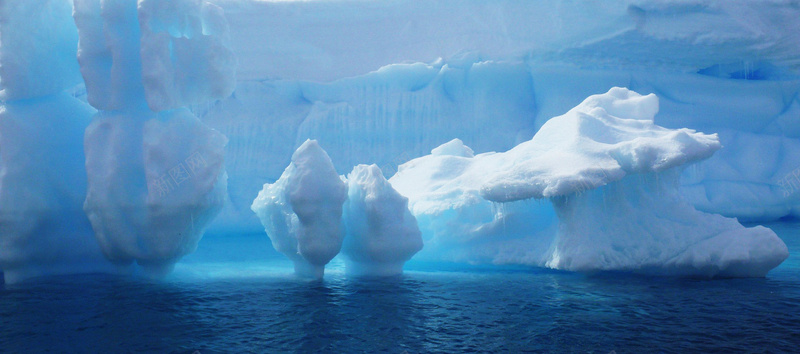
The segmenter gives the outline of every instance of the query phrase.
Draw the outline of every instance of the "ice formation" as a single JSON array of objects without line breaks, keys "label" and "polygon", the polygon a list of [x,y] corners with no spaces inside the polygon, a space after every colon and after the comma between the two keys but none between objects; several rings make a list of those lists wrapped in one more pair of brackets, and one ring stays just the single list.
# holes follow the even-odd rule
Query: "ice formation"
[{"label": "ice formation", "polygon": [[521,118],[533,116],[536,111],[532,83],[525,65],[518,63],[475,63],[469,58],[462,62],[393,65],[365,75],[329,83],[293,82],[243,82],[237,88],[236,95],[211,108],[203,117],[204,121],[230,138],[228,171],[231,178],[231,204],[219,222],[220,230],[255,231],[261,228],[247,208],[263,183],[264,178],[277,179],[297,146],[307,139],[315,139],[325,146],[337,147],[328,151],[338,172],[345,173],[360,163],[376,163],[388,177],[393,174],[399,164],[427,153],[435,147],[457,136],[478,151],[506,150],[532,137],[535,129],[533,120]]},{"label": "ice formation", "polygon": [[67,0],[34,0],[30,1],[3,1],[0,5],[0,46],[0,79],[2,83],[0,90],[0,100],[9,101],[48,96],[62,92],[80,83],[81,78],[75,58],[75,48],[77,44],[78,35],[71,17],[71,3]]},{"label": "ice formation", "polygon": [[[524,209],[524,200],[548,198],[552,203],[558,220],[556,234],[543,233],[554,223],[544,205],[535,204],[528,206],[530,215],[542,215],[521,226],[539,231],[513,230],[518,223],[511,224],[511,234],[522,234],[521,240],[533,239],[527,253],[515,256],[516,262],[545,265],[552,268],[583,271],[618,270],[649,273],[705,276],[762,276],[789,256],[785,244],[770,230],[762,227],[746,228],[734,220],[697,211],[678,194],[678,180],[682,166],[707,158],[721,147],[716,136],[685,129],[670,130],[652,123],[659,106],[655,95],[643,96],[624,88],[614,88],[605,94],[591,96],[564,115],[548,120],[532,139],[504,153],[490,153],[469,157],[452,148],[458,142],[452,142],[436,151],[456,151],[445,155],[431,155],[406,163],[391,180],[396,189],[410,198],[412,209],[428,239],[455,244],[439,247],[455,249],[463,248],[463,242],[442,229],[441,219],[465,213],[477,214],[466,219],[485,222],[467,230],[467,237],[490,225],[492,221],[504,213],[489,209],[489,202],[511,203],[511,209]],[[470,259],[479,259],[487,249],[495,251],[490,258],[495,262],[508,262],[510,255],[497,248],[467,248],[477,254],[464,256]],[[505,223],[497,238],[483,237],[484,241],[508,238],[509,223]],[[541,247],[543,237],[548,247]],[[468,237],[466,243],[475,242]]]},{"label": "ice formation", "polygon": [[6,282],[10,283],[41,275],[102,271],[114,272],[118,270],[104,259],[82,207],[86,189],[86,171],[84,167],[83,132],[94,112],[92,108],[65,92],[81,81],[75,54],[77,32],[70,16],[71,6],[67,0],[0,1],[0,101],[0,215],[0,266]]},{"label": "ice formation", "polygon": [[[391,184],[408,199],[426,244],[414,259],[465,262],[545,264],[561,268],[644,269],[695,274],[760,275],[780,258],[780,244],[763,228],[743,229],[733,221],[693,210],[753,221],[800,217],[800,53],[800,9],[791,2],[616,0],[596,4],[502,1],[464,3],[456,0],[380,2],[331,1],[177,0],[0,0],[0,267],[9,281],[42,274],[81,271],[125,271],[134,259],[152,273],[165,273],[173,262],[194,248],[206,227],[220,233],[259,232],[263,229],[249,207],[265,181],[277,181],[298,146],[310,138],[327,147],[335,169],[342,173],[359,164],[378,164],[388,178],[402,165]],[[628,135],[624,143],[596,134],[612,128],[587,118],[577,136],[594,138],[599,143],[570,145],[560,140],[548,151],[530,140],[541,127],[536,140],[554,139],[552,118],[580,104],[588,96],[618,86],[659,96],[657,127],[648,125],[655,108],[646,95],[593,103],[612,117],[627,118],[610,125]],[[584,257],[575,257],[573,244],[591,240],[623,232],[606,211],[633,213],[682,237],[660,234],[662,251],[645,237],[632,240],[630,254],[620,257],[615,244],[595,243]],[[699,242],[713,243],[717,252],[683,253],[665,262],[664,258],[681,245],[697,251]],[[635,195],[655,192],[666,208],[653,206]],[[618,200],[612,209],[593,210],[598,197]],[[667,219],[707,226],[689,232]],[[611,107],[625,100],[642,111]],[[724,247],[739,239],[742,247]],[[717,134],[718,139],[691,131]]]},{"label": "ice formation", "polygon": [[178,259],[194,250],[208,225],[223,206],[226,198],[226,176],[224,168],[224,150],[227,140],[222,134],[206,126],[185,107],[190,104],[227,97],[233,89],[235,60],[226,45],[228,27],[221,10],[213,4],[197,0],[166,1],[155,0],[126,1],[104,0],[75,0],[74,16],[79,34],[78,58],[86,85],[88,102],[100,110],[86,131],[85,142],[88,190],[84,207],[104,253],[113,263],[126,264],[136,261],[147,274],[160,275],[167,273]]},{"label": "ice formation", "polygon": [[[685,171],[682,181],[687,199],[700,210],[756,222],[800,215],[800,194],[782,186],[788,181],[799,183],[791,174],[799,168],[800,104],[799,56],[800,10],[789,2],[706,1],[612,0],[601,3],[527,2],[503,0],[465,4],[456,0],[380,2],[226,1],[218,2],[231,23],[231,47],[240,56],[241,68],[235,95],[197,116],[232,139],[228,152],[232,203],[214,226],[220,231],[255,231],[261,228],[247,207],[265,179],[277,179],[297,146],[308,138],[318,139],[323,145],[341,147],[328,150],[340,174],[361,163],[377,163],[389,177],[398,165],[458,137],[477,152],[504,151],[530,138],[547,120],[572,108],[589,96],[616,86],[659,94],[660,112],[655,122],[666,128],[687,128],[718,134],[725,149]],[[263,36],[263,28],[281,28],[280,35]],[[748,155],[769,156],[756,164]]]},{"label": "ice formation", "polygon": [[294,153],[290,164],[278,180],[272,184],[266,183],[251,207],[261,221],[275,249],[284,254],[294,262],[295,271],[300,277],[321,278],[324,273],[324,268],[341,250],[344,233],[342,222],[343,205],[347,197],[347,189],[334,168],[330,158],[315,140],[307,140]]},{"label": "ice formation", "polygon": [[433,150],[431,154],[410,161],[399,166],[399,170],[389,181],[396,190],[409,199],[409,209],[416,218],[423,237],[425,248],[413,258],[420,261],[433,262],[514,264],[539,265],[543,255],[549,246],[557,223],[554,210],[548,203],[529,201],[502,203],[493,203],[481,197],[480,190],[485,174],[492,172],[492,164],[482,162],[498,154],[488,153],[474,155],[471,149],[457,138]]},{"label": "ice formation", "polygon": [[229,28],[222,10],[215,5],[201,0],[179,0],[175,1],[153,0],[128,1],[110,0],[75,0],[74,18],[80,35],[78,58],[86,85],[89,103],[101,110],[117,110],[135,107],[145,101],[152,111],[159,111],[183,107],[229,96],[234,89],[236,61],[228,45]]},{"label": "ice formation", "polygon": [[135,260],[149,275],[157,276],[169,272],[173,264],[181,257],[194,251],[206,227],[221,209],[225,201],[226,183],[223,162],[223,156],[226,139],[223,135],[205,126],[185,108],[168,112],[132,111],[121,112],[105,111],[98,113],[86,131],[86,166],[89,178],[89,187],[86,197],[85,209],[101,247],[108,258],[115,263],[128,264]]},{"label": "ice formation", "polygon": [[408,199],[399,194],[388,182],[377,165],[357,165],[347,176],[348,198],[344,206],[344,218],[347,231],[342,250],[346,258],[347,273],[358,275],[392,275],[402,273],[403,264],[424,247],[416,219],[408,209]]}]

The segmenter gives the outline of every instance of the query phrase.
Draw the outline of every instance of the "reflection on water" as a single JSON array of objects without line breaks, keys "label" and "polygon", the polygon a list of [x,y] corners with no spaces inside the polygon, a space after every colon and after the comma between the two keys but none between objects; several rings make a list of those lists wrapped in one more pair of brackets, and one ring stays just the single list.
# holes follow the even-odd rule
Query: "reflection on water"
[{"label": "reflection on water", "polygon": [[440,271],[415,269],[402,276],[382,279],[352,279],[344,276],[336,263],[323,281],[302,281],[289,276],[290,266],[253,263],[225,271],[222,264],[206,265],[204,276],[199,276],[200,262],[179,266],[179,274],[164,283],[105,276],[79,276],[51,278],[3,288],[0,295],[0,351],[114,352],[137,351],[180,352],[300,351],[414,353],[436,351],[537,351],[647,352],[795,350],[800,341],[800,241],[800,227],[796,222],[771,225],[791,249],[790,259],[764,279],[699,280],[645,277],[606,273],[586,275],[537,269],[488,267]]}]

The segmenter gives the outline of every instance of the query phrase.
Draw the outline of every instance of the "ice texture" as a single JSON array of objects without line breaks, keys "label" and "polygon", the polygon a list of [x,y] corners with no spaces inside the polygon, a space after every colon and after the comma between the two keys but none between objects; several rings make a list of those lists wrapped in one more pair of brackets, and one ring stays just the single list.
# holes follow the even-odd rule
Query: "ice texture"
[{"label": "ice texture", "polygon": [[627,176],[621,180],[580,194],[551,198],[559,219],[559,230],[545,261],[546,267],[576,271],[596,271],[600,270],[629,271],[648,274],[705,277],[762,277],[779,265],[788,257],[788,248],[772,230],[761,226],[746,228],[733,219],[697,211],[677,193],[678,169],[661,172]]},{"label": "ice texture", "polygon": [[377,165],[357,165],[347,176],[348,198],[344,206],[344,218],[347,232],[341,252],[346,256],[346,266],[348,274],[359,275],[382,276],[401,274],[404,263],[424,247],[417,221],[408,209],[408,199],[397,192],[385,178]]},{"label": "ice texture", "polygon": [[77,31],[71,19],[71,4],[65,0],[0,1],[0,121],[0,269],[5,283],[14,283],[39,276],[95,272],[117,273],[127,271],[108,262],[104,257],[95,239],[89,221],[81,209],[87,186],[83,147],[83,133],[95,110],[66,92],[81,81],[75,53]]},{"label": "ice texture", "polygon": [[88,101],[95,107],[102,110],[115,110],[133,107],[141,103],[142,96],[152,111],[167,110],[227,97],[234,90],[236,60],[228,44],[228,26],[222,9],[202,0],[177,0],[173,1],[155,0],[128,1],[122,0],[75,0],[74,18],[80,33],[78,56],[88,93]]},{"label": "ice texture", "polygon": [[[388,178],[399,165],[457,137],[477,152],[504,151],[530,138],[548,119],[563,114],[589,96],[615,86],[659,94],[660,108],[656,123],[667,128],[686,128],[718,134],[725,149],[685,171],[683,192],[698,209],[754,222],[800,216],[800,194],[785,186],[800,183],[791,174],[800,167],[800,154],[793,153],[800,138],[799,60],[800,10],[790,2],[618,0],[591,3],[497,1],[464,3],[455,0],[382,2],[256,1],[225,0],[214,2],[224,9],[231,27],[231,48],[241,58],[236,94],[217,105],[196,110],[200,119],[232,138],[228,152],[232,203],[215,225],[216,230],[256,231],[261,228],[247,207],[265,179],[277,179],[297,146],[309,138],[318,139],[328,150],[340,174],[359,164],[378,164]],[[280,35],[263,35],[266,28],[279,28]],[[752,159],[756,152],[765,159]]]},{"label": "ice texture", "polygon": [[[5,217],[0,239],[11,240],[5,250],[19,261],[4,262],[7,280],[72,270],[118,269],[98,260],[99,246],[67,248],[85,241],[77,196],[85,192],[79,177],[86,172],[77,148],[88,109],[80,99],[101,110],[96,119],[114,116],[203,130],[188,115],[187,108],[204,123],[230,137],[224,164],[230,176],[226,207],[210,228],[219,233],[259,231],[263,228],[248,207],[264,182],[278,179],[298,145],[315,138],[327,149],[339,174],[358,164],[378,164],[388,178],[405,161],[435,151],[404,166],[418,175],[397,180],[397,190],[408,195],[427,245],[415,259],[505,263],[543,264],[561,224],[550,199],[566,198],[563,208],[588,212],[574,196],[617,195],[621,212],[626,204],[639,205],[620,184],[642,190],[673,190],[650,182],[652,176],[671,185],[675,169],[681,169],[679,197],[665,197],[680,220],[708,219],[684,210],[683,199],[701,211],[753,222],[800,216],[800,33],[800,10],[793,1],[712,1],[614,0],[597,3],[495,1],[465,3],[457,0],[366,2],[213,0],[214,5],[198,0],[74,0],[74,10],[69,0],[0,0],[0,97],[3,121],[0,131],[0,182],[0,213]],[[669,147],[658,142],[671,137],[624,123],[626,133],[649,135],[643,141],[627,140],[615,152],[594,150],[564,153],[563,158],[600,160],[599,164],[559,166],[556,157],[526,156],[522,149],[497,155],[531,139],[539,128],[552,130],[547,121],[580,104],[586,97],[615,86],[659,95],[657,125],[674,130],[689,128]],[[145,164],[144,142],[169,139],[132,122],[104,125],[118,134],[108,146],[135,145],[143,149],[118,156],[87,139],[93,165],[103,163],[112,170],[139,163],[143,168],[117,182],[139,181],[130,189],[151,191],[144,171],[164,169],[156,157]],[[703,160],[702,137],[689,130],[716,134],[723,148]],[[225,176],[221,169],[211,194],[193,196],[216,201]],[[487,173],[490,160],[510,162],[505,173]],[[756,258],[780,248],[777,242],[763,241],[769,247],[743,264],[757,264]],[[74,231],[64,231],[47,220],[74,220]],[[746,232],[732,228],[731,236],[709,238],[724,244]],[[49,241],[47,229],[78,236]],[[718,247],[727,251],[706,256],[731,260],[735,249]],[[172,150],[155,149],[169,156],[189,153],[181,145]],[[604,148],[606,137],[593,136],[592,148]],[[61,148],[35,143],[37,136],[46,137]],[[146,206],[137,200],[134,215],[147,215]],[[53,168],[30,162],[21,148]],[[57,182],[61,176],[74,182],[74,191]],[[124,226],[124,222],[103,219],[99,224]],[[73,268],[82,251],[89,261]],[[622,114],[603,102],[611,117]],[[187,237],[183,248],[190,249],[196,237]],[[767,232],[751,239],[772,240]],[[559,259],[571,259],[562,246]],[[15,191],[39,196],[28,200]],[[118,211],[128,202],[115,200]],[[536,167],[515,162],[537,161]],[[65,133],[54,137],[53,126]],[[769,266],[761,262],[755,274]]]},{"label": "ice texture", "polygon": [[37,276],[72,273],[121,271],[105,260],[95,239],[89,222],[81,207],[86,193],[86,171],[84,167],[83,132],[94,112],[91,107],[64,93],[17,101],[5,101],[0,108],[0,264],[6,283],[13,283]]},{"label": "ice texture", "polygon": [[198,0],[167,1],[163,0],[75,0],[74,17],[80,35],[78,58],[86,86],[88,103],[100,110],[86,131],[85,142],[88,190],[84,207],[106,258],[117,264],[137,263],[147,275],[161,276],[169,272],[176,261],[194,251],[206,228],[222,208],[227,197],[227,176],[224,165],[225,136],[201,122],[186,106],[226,97],[233,90],[235,59],[226,45],[227,25],[222,11],[214,5]]},{"label": "ice texture", "polygon": [[[611,0],[600,2],[527,1],[505,0],[466,3],[458,0],[416,0],[373,2],[347,1],[263,1],[217,0],[232,25],[232,49],[242,57],[242,78],[253,80],[270,78],[324,82],[358,75],[391,64],[406,62],[430,62],[440,57],[449,60],[467,53],[477,53],[483,60],[533,58],[539,61],[559,61],[584,67],[618,69],[643,68],[692,72],[717,65],[742,67],[741,63],[760,60],[795,69],[800,65],[796,43],[800,37],[799,9],[793,1],[633,0]],[[278,28],[280,35],[265,36],[263,28]]]},{"label": "ice texture", "polygon": [[101,247],[108,259],[118,264],[129,264],[135,260],[148,275],[161,276],[171,271],[173,264],[181,257],[194,251],[206,227],[224,205],[227,179],[224,170],[224,148],[227,140],[222,134],[207,127],[185,109],[166,112],[99,112],[86,131],[85,142],[88,189],[84,208],[92,224]]},{"label": "ice texture", "polygon": [[[527,204],[528,214],[537,216],[528,225],[504,222],[497,238],[507,245],[508,234],[528,234],[531,243],[527,254],[515,257],[523,263],[537,264],[559,269],[582,271],[615,270],[660,274],[702,276],[762,276],[788,257],[786,245],[770,230],[762,227],[746,228],[733,219],[697,211],[679,195],[678,182],[682,166],[707,158],[721,147],[716,136],[685,129],[666,129],[652,123],[658,108],[658,98],[652,94],[644,96],[623,88],[612,88],[608,93],[592,96],[565,114],[547,121],[532,139],[504,153],[487,153],[469,157],[433,155],[410,161],[390,180],[395,188],[410,199],[412,211],[420,222],[423,233],[433,233],[425,238],[452,244],[437,247],[463,250],[464,244],[459,238],[492,225],[492,221],[505,216],[503,203],[496,211],[488,208],[488,202],[509,203],[515,214],[524,214],[525,200],[549,198],[558,217],[556,233],[544,232],[554,224],[546,207],[539,204]],[[489,258],[495,263],[508,261],[508,253],[491,246],[482,251],[471,248],[477,255],[465,255],[467,259],[479,259],[486,250],[493,250]],[[450,235],[437,218],[455,218],[469,232]],[[462,223],[458,216],[465,213],[477,215],[467,217],[474,224]],[[544,249],[541,242],[550,244]]]},{"label": "ice texture", "polygon": [[260,219],[275,249],[284,254],[294,262],[296,274],[303,277],[320,278],[324,275],[324,267],[340,252],[344,236],[342,221],[343,205],[347,197],[347,187],[336,172],[329,156],[315,140],[307,140],[295,152],[292,156],[291,162],[279,179],[273,184],[266,183],[250,207]]},{"label": "ice texture", "polygon": [[315,139],[325,146],[338,172],[342,174],[363,163],[377,164],[388,177],[394,174],[398,165],[418,156],[429,153],[431,149],[457,137],[477,151],[506,150],[533,137],[536,105],[532,82],[523,63],[474,62],[467,60],[463,62],[450,62],[399,64],[360,76],[329,83],[268,81],[262,82],[240,82],[235,95],[197,114],[210,126],[221,131],[232,140],[228,150],[228,171],[231,178],[231,202],[215,227],[215,231],[258,232],[262,227],[248,209],[265,180],[276,180],[288,163],[294,150],[307,139]]},{"label": "ice texture", "polygon": [[59,93],[80,83],[81,79],[75,54],[78,38],[77,31],[71,17],[71,0],[26,0],[24,1],[0,1],[0,100],[17,100],[45,96]]},{"label": "ice texture", "polygon": [[137,16],[137,1],[115,0],[74,0],[73,18],[78,29],[79,37],[77,56],[87,92],[87,100],[94,107],[100,110],[119,110],[133,108],[142,105],[144,96],[142,81],[140,46],[140,32]]},{"label": "ice texture", "polygon": [[[493,172],[491,162],[486,162],[498,153],[485,153],[472,156],[463,156],[470,150],[459,139],[455,139],[433,150],[437,153],[416,158],[399,166],[399,170],[389,181],[398,192],[409,199],[409,209],[416,218],[423,237],[425,247],[413,259],[419,261],[482,264],[512,264],[543,265],[542,261],[555,233],[557,222],[554,210],[548,202],[529,200],[506,203],[494,203],[482,197],[480,192],[484,175]],[[460,151],[452,148],[457,146],[464,148]],[[445,151],[455,152],[452,154],[441,154]]]},{"label": "ice texture", "polygon": [[487,173],[481,192],[484,198],[498,203],[533,198],[548,198],[572,194],[604,185],[619,180],[628,175],[658,172],[707,158],[721,147],[716,136],[698,133],[690,129],[668,129],[654,125],[653,120],[658,108],[658,98],[653,94],[644,96],[624,88],[615,87],[604,94],[591,96],[564,115],[548,120],[531,140],[493,158],[493,173]]},{"label": "ice texture", "polygon": [[139,0],[138,5],[141,40],[142,76],[145,92],[149,107],[155,111],[166,110],[226,97],[234,91],[236,60],[229,46],[229,28],[222,9],[217,6],[202,0]]}]

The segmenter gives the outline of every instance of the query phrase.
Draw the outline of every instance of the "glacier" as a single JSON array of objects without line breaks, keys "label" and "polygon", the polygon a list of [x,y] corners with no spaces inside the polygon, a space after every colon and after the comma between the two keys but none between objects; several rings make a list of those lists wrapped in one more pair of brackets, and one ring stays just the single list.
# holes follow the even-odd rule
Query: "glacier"
[{"label": "glacier", "polygon": [[[575,270],[605,269],[708,276],[763,276],[784,254],[779,242],[767,228],[743,228],[734,218],[748,223],[800,217],[800,52],[800,10],[793,2],[616,0],[599,3],[497,1],[465,4],[454,0],[351,1],[161,0],[35,0],[0,2],[0,265],[7,283],[47,274],[98,272],[164,275],[183,257],[202,245],[201,237],[265,232],[251,206],[264,185],[278,182],[296,151],[310,138],[325,147],[336,176],[350,172],[342,214],[342,257],[348,261],[368,253],[352,242],[398,231],[392,240],[409,242],[388,268],[392,274],[417,251],[412,260],[536,265]],[[613,86],[640,93],[634,120],[654,125],[637,133],[652,141],[655,127],[677,134],[654,150],[624,149],[599,157],[597,150],[565,153],[581,165],[514,165],[533,156],[516,156],[538,139],[563,137],[548,131],[554,119],[593,99],[624,93]],[[627,233],[645,234],[652,238],[627,239],[629,254],[606,236]],[[704,225],[680,231],[669,243],[663,230],[683,227],[674,223]],[[371,192],[385,199],[385,209],[369,209]],[[623,112],[598,103],[611,116],[628,120]],[[616,217],[614,213],[636,213],[639,223]],[[424,246],[418,249],[412,220],[416,220]],[[610,160],[642,163],[612,169]],[[592,207],[615,199],[617,209]],[[488,169],[501,161],[509,167],[500,172]],[[387,225],[362,224],[379,216]],[[580,245],[595,245],[590,251],[574,251]],[[600,123],[590,136],[609,127]]]}]

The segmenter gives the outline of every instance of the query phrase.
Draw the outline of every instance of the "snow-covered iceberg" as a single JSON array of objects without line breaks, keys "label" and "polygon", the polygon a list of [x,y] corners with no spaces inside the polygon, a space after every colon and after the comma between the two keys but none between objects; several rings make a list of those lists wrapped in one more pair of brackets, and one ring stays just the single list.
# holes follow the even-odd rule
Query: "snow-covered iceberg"
[{"label": "snow-covered iceberg", "polygon": [[344,218],[347,231],[342,250],[346,258],[347,273],[357,275],[377,275],[382,276],[402,273],[403,264],[424,247],[417,221],[408,209],[408,199],[392,188],[377,165],[358,165],[347,176],[348,198],[344,206]]},{"label": "snow-covered iceberg", "polygon": [[[709,276],[762,276],[789,256],[786,246],[771,230],[761,227],[745,228],[735,220],[697,211],[681,197],[678,191],[678,180],[683,166],[709,157],[721,147],[716,136],[699,133],[689,129],[666,129],[653,124],[659,100],[654,94],[643,96],[624,88],[614,88],[605,94],[592,96],[565,114],[547,121],[532,139],[504,153],[487,153],[472,157],[464,146],[458,154],[458,141],[436,150],[440,155],[431,155],[405,163],[390,181],[397,190],[410,198],[411,207],[427,239],[446,244],[435,248],[461,250],[463,257],[473,260],[487,258],[493,261],[536,264],[559,269],[585,271],[614,270],[661,274]],[[502,248],[510,244],[506,239],[529,245],[522,253]],[[443,218],[454,218],[468,232],[452,234],[455,230]],[[552,202],[552,208],[529,200],[545,198]],[[509,223],[505,211],[509,207],[515,220]],[[522,215],[530,218],[527,223],[517,219]],[[482,236],[478,242],[470,237],[475,234]],[[492,247],[479,247],[484,242]]]},{"label": "snow-covered iceberg", "polygon": [[511,264],[523,264],[538,265],[548,247],[557,223],[552,207],[547,202],[526,201],[507,203],[493,203],[481,197],[480,190],[484,175],[493,171],[479,167],[492,165],[482,163],[486,159],[491,159],[496,153],[473,155],[473,151],[457,138],[433,150],[431,154],[410,161],[399,166],[399,170],[389,181],[398,192],[409,199],[409,209],[416,218],[426,247],[413,258],[418,261],[437,262]]},{"label": "snow-covered iceberg", "polygon": [[315,140],[307,140],[294,153],[290,164],[278,180],[272,184],[266,183],[251,207],[261,221],[276,250],[286,255],[294,264],[296,274],[303,277],[320,278],[324,275],[324,267],[340,252],[344,236],[342,221],[343,205],[347,197],[347,187],[336,172],[328,155]]}]

